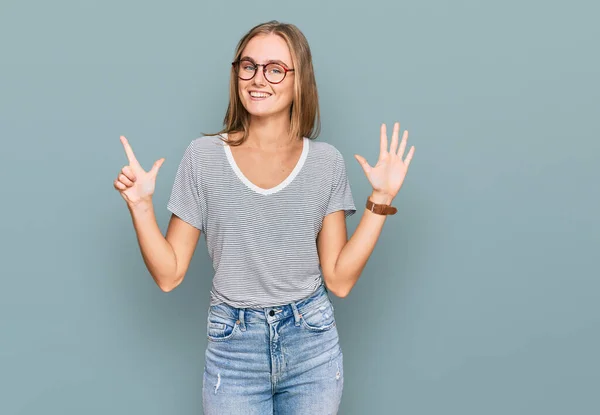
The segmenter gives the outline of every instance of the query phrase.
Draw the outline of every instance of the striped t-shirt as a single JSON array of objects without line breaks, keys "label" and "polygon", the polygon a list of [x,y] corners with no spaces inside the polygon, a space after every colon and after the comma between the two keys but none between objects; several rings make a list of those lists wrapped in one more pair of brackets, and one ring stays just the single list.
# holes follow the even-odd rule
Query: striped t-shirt
[{"label": "striped t-shirt", "polygon": [[247,179],[236,164],[229,146],[216,136],[207,136],[193,139],[185,151],[177,171],[167,208],[184,221],[201,230],[205,237],[215,273],[213,277],[210,300],[212,305],[224,302],[234,307],[247,308],[267,307],[288,304],[311,295],[322,283],[316,240],[324,218],[328,214],[342,209],[347,217],[356,211],[342,155],[333,145],[304,138],[302,153],[295,167],[285,180],[271,189],[259,188]]}]

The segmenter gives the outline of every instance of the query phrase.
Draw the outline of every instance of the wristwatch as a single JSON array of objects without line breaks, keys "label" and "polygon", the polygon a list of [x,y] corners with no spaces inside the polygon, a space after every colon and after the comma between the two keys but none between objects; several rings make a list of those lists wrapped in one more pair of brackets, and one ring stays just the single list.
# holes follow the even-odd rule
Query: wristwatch
[{"label": "wristwatch", "polygon": [[366,207],[368,210],[376,214],[383,215],[393,215],[397,212],[397,208],[394,207],[389,205],[381,204],[377,204],[373,202],[368,198],[367,200]]}]

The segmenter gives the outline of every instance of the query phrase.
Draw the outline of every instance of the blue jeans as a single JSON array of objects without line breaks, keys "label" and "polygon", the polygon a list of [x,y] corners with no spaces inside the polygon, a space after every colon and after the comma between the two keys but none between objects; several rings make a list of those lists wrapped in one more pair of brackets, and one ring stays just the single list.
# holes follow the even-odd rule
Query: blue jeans
[{"label": "blue jeans", "polygon": [[238,309],[222,303],[209,308],[207,327],[208,343],[206,351],[203,381],[203,408],[206,415],[232,415],[241,414],[328,415],[337,413],[343,390],[343,357],[338,337],[333,307],[325,289],[323,285],[309,298],[288,305],[259,309]]}]

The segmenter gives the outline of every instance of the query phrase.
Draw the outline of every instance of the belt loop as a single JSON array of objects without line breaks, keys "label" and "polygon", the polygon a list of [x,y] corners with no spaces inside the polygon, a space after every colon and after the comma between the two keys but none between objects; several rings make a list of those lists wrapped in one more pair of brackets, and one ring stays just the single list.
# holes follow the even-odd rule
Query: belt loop
[{"label": "belt loop", "polygon": [[296,305],[296,303],[291,303],[291,305],[295,319],[295,326],[299,326],[300,324],[301,314],[300,314]]},{"label": "belt loop", "polygon": [[245,314],[245,309],[241,308],[238,311],[238,322],[240,325],[241,330],[244,331],[246,330],[245,319],[244,320]]}]

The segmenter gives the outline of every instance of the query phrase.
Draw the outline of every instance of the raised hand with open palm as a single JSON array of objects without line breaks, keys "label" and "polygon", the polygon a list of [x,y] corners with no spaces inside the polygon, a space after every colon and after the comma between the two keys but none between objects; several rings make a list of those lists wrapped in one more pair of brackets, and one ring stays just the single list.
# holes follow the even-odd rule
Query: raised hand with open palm
[{"label": "raised hand with open palm", "polygon": [[114,182],[115,189],[119,191],[121,195],[127,203],[129,207],[133,207],[141,202],[150,201],[155,189],[156,178],[159,170],[164,161],[164,158],[157,160],[152,167],[150,171],[146,172],[137,160],[130,145],[125,137],[121,136],[120,138],[127,156],[129,164],[123,167],[117,178]]},{"label": "raised hand with open palm", "polygon": [[389,150],[385,123],[381,125],[380,134],[380,152],[378,160],[375,166],[370,166],[363,156],[357,155],[355,157],[362,167],[367,177],[373,188],[373,192],[390,201],[396,196],[402,185],[406,175],[415,150],[413,145],[404,158],[404,154],[406,147],[408,135],[408,131],[404,131],[400,144],[398,140],[400,125],[395,122]]}]

